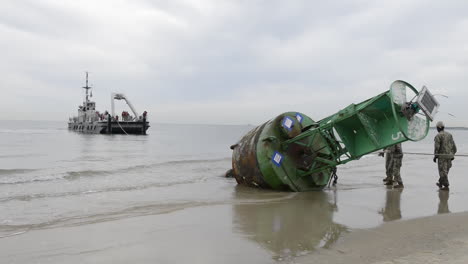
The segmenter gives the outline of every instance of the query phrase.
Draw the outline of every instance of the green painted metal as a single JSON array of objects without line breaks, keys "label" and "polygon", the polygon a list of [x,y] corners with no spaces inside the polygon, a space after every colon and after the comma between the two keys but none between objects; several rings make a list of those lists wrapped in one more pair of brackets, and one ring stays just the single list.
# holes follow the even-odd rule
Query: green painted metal
[{"label": "green painted metal", "polygon": [[233,174],[238,183],[252,186],[279,190],[304,191],[321,189],[327,185],[336,166],[358,159],[364,155],[407,140],[417,141],[427,136],[429,125],[429,120],[420,114],[417,107],[412,108],[415,112],[414,116],[407,116],[402,109],[406,102],[411,101],[407,98],[407,91],[418,94],[417,90],[409,84],[403,81],[395,81],[389,90],[358,104],[352,104],[335,114],[318,121],[315,121],[303,113],[293,112],[284,113],[253,130],[233,146]]}]

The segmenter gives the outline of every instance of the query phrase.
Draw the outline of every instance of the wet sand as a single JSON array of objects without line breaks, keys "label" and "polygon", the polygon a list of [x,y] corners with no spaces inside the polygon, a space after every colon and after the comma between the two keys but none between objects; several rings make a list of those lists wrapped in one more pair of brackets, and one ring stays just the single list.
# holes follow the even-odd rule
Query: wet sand
[{"label": "wet sand", "polygon": [[[144,216],[80,225],[36,230],[21,234],[16,234],[0,239],[0,257],[3,263],[206,263],[394,263],[467,263],[468,237],[468,213],[446,214],[423,218],[385,223],[377,228],[348,230],[343,226],[329,222],[326,215],[318,217],[305,214],[305,223],[313,225],[307,230],[293,217],[288,218],[295,223],[286,223],[288,219],[268,222],[267,218],[283,217],[285,205],[279,200],[279,204],[259,212],[256,204],[245,204],[232,207],[228,205],[206,206],[169,212],[160,215]],[[269,252],[276,252],[277,256],[272,258]],[[321,249],[315,250],[311,247],[321,245]],[[342,236],[336,244],[331,243],[327,245],[330,241],[334,242]],[[291,224],[299,225],[300,229],[294,228]],[[290,213],[301,208],[295,207]],[[254,212],[260,215],[255,219]],[[304,199],[304,204],[310,202]],[[235,219],[247,217],[250,219]],[[279,209],[280,215],[275,214]],[[328,209],[315,207],[314,209]]]},{"label": "wet sand", "polygon": [[377,228],[355,231],[347,235],[331,249],[320,249],[316,253],[296,260],[297,263],[377,263],[381,264],[400,263],[468,263],[468,213],[458,213],[456,214],[447,214],[398,222],[387,223]]}]

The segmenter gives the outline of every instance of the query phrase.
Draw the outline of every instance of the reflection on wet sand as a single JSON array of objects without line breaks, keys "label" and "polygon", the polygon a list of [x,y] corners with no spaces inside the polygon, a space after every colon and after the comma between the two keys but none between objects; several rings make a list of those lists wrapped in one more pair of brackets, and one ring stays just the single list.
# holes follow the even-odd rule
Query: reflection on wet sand
[{"label": "reflection on wet sand", "polygon": [[237,186],[234,192],[236,200],[245,201],[238,204],[233,204],[233,220],[235,231],[241,232],[249,239],[259,244],[264,248],[270,250],[274,254],[273,258],[281,260],[305,254],[318,247],[328,248],[348,229],[344,226],[333,222],[333,213],[337,208],[335,202],[329,202],[334,199],[326,192],[314,192],[298,193],[285,195],[280,199],[264,201],[259,198],[265,191]]},{"label": "reflection on wet sand", "polygon": [[383,216],[383,221],[385,222],[390,221],[397,220],[402,218],[400,206],[401,196],[403,189],[387,189],[386,195],[385,208],[383,208],[380,212]]},{"label": "reflection on wet sand", "polygon": [[450,213],[448,203],[449,195],[449,191],[441,190],[439,190],[438,194],[439,198],[439,202],[438,209],[437,213],[439,214]]}]

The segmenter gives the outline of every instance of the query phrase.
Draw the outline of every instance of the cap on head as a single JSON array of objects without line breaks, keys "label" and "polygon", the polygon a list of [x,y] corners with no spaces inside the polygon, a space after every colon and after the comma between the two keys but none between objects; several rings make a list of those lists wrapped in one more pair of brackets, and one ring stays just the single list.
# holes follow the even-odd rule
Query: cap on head
[{"label": "cap on head", "polygon": [[436,125],[436,127],[440,128],[444,128],[445,126],[443,122],[442,121],[438,121]]}]

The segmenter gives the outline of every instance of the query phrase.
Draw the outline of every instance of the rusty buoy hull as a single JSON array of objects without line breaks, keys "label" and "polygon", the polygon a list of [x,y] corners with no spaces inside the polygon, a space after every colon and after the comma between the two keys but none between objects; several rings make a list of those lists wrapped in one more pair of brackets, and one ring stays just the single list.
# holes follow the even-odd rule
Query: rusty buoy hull
[{"label": "rusty buoy hull", "polygon": [[[304,114],[296,112],[287,112],[255,128],[242,137],[239,142],[232,146],[233,151],[232,160],[232,175],[236,180],[238,184],[261,188],[290,191],[304,191],[321,189],[327,185],[331,173],[331,169],[312,174],[305,177],[301,176],[297,168],[304,164],[305,159],[310,159],[308,150],[299,144],[285,145],[285,142],[299,135],[304,129],[308,129],[316,123],[313,120]],[[315,139],[315,144],[319,145],[320,136]]]}]

